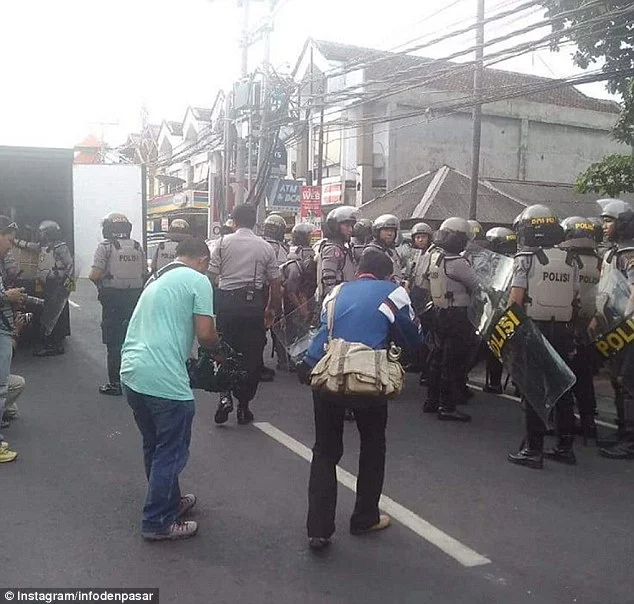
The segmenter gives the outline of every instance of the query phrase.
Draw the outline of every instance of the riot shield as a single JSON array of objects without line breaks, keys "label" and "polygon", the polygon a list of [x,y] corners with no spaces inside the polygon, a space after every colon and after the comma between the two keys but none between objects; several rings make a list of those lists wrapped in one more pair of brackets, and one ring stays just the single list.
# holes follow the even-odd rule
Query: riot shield
[{"label": "riot shield", "polygon": [[514,260],[488,250],[481,250],[474,254],[471,261],[482,289],[474,297],[469,313],[470,319],[493,353],[504,366],[526,401],[532,407],[547,426],[551,423],[552,409],[556,403],[575,383],[574,374],[537,327],[518,306],[508,304],[514,266]]},{"label": "riot shield", "polygon": [[314,313],[313,311],[314,301],[310,300],[290,313],[283,316],[280,320],[273,324],[272,330],[275,335],[283,345],[293,363],[297,363],[301,361],[306,353],[313,338],[317,331],[317,327],[314,324]]},{"label": "riot shield", "polygon": [[72,275],[63,280],[50,279],[46,281],[43,292],[45,301],[43,310],[39,320],[44,336],[49,336],[55,328],[59,319],[67,305],[70,293],[76,289],[76,285],[75,274],[78,274],[78,268],[74,265]]},{"label": "riot shield", "polygon": [[594,349],[602,360],[610,362],[612,375],[634,398],[634,329],[634,310],[630,305],[631,289],[628,281],[621,271],[606,267],[601,276],[598,287],[597,300],[597,313],[588,330]]}]

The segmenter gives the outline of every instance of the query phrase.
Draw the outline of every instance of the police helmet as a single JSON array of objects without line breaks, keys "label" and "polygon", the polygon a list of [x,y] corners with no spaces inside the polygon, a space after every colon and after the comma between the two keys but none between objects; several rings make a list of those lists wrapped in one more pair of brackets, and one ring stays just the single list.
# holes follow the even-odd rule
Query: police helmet
[{"label": "police helmet", "polygon": [[594,228],[594,238],[597,245],[601,244],[603,241],[603,221],[598,217],[588,217],[588,221],[593,224]]},{"label": "police helmet", "polygon": [[478,240],[485,240],[485,233],[481,225],[477,220],[470,219],[467,221],[470,227],[469,238],[471,241]]},{"label": "police helmet", "polygon": [[629,238],[634,236],[634,213],[631,204],[625,201],[618,199],[613,199],[609,200],[599,200],[597,203],[602,207],[601,218],[614,220],[617,226],[615,231],[617,239]]},{"label": "police helmet", "polygon": [[373,223],[372,229],[373,235],[375,239],[379,239],[380,231],[383,229],[394,229],[396,235],[398,235],[399,227],[400,223],[398,218],[391,214],[384,214],[375,219]]},{"label": "police helmet", "polygon": [[272,239],[276,241],[283,241],[287,226],[287,224],[283,217],[276,214],[271,214],[264,220],[264,237]]},{"label": "police helmet", "polygon": [[305,247],[310,245],[313,231],[314,231],[314,225],[309,223],[299,223],[293,227],[292,232],[292,242],[294,245],[303,246]]},{"label": "police helmet", "polygon": [[102,234],[105,239],[120,238],[129,238],[132,229],[132,225],[128,219],[127,216],[121,213],[113,212],[105,216],[102,222]]},{"label": "police helmet", "polygon": [[372,229],[373,225],[372,221],[368,219],[362,218],[357,221],[354,226],[353,231],[353,237],[354,237],[364,243],[368,243],[372,236]]},{"label": "police helmet", "polygon": [[515,251],[517,246],[517,236],[514,231],[506,227],[495,227],[488,230],[485,235],[486,240],[490,243],[493,250],[502,253],[511,253]]},{"label": "police helmet", "polygon": [[330,211],[327,216],[326,221],[326,228],[328,237],[336,239],[340,238],[341,234],[339,228],[340,224],[348,223],[352,225],[356,224],[358,217],[358,210],[351,206],[340,206]]},{"label": "police helmet", "polygon": [[174,219],[171,223],[168,230],[169,233],[173,233],[185,235],[191,235],[191,228],[189,224],[186,220],[182,219]]},{"label": "police helmet", "polygon": [[564,241],[569,241],[572,247],[582,249],[594,248],[595,244],[596,227],[589,219],[578,216],[573,216],[567,218],[562,221],[561,225],[564,231]]},{"label": "police helmet", "polygon": [[61,237],[61,229],[58,223],[54,221],[50,220],[45,220],[40,223],[38,228],[39,236],[39,240],[44,243],[47,243],[59,240]]},{"label": "police helmet", "polygon": [[445,220],[441,225],[439,229],[434,236],[434,243],[439,247],[451,253],[458,254],[464,250],[469,239],[470,226],[467,220],[459,217],[452,217]]},{"label": "police helmet", "polygon": [[526,208],[522,213],[517,230],[518,242],[520,247],[552,247],[562,242],[563,238],[563,229],[556,215],[548,206],[541,204],[536,204]]},{"label": "police helmet", "polygon": [[424,222],[420,222],[415,224],[412,228],[410,233],[412,238],[416,235],[423,234],[429,235],[431,237],[433,234],[433,230],[431,226]]},{"label": "police helmet", "polygon": [[513,222],[512,229],[517,233],[524,211],[524,210],[517,215]]}]

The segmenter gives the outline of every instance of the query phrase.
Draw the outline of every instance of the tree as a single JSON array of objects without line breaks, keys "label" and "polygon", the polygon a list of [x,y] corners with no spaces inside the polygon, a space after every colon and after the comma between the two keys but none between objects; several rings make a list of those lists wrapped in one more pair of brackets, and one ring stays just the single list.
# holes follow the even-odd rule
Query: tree
[{"label": "tree", "polygon": [[[634,146],[634,79],[630,76],[619,75],[634,71],[634,3],[630,0],[540,0],[540,4],[546,8],[546,16],[551,19],[553,32],[559,34],[552,44],[553,50],[558,50],[564,42],[571,41],[577,46],[572,61],[582,69],[600,66],[606,76],[606,87],[609,92],[620,95],[622,100],[621,109],[618,120],[611,133],[614,139],[627,145]],[[612,154],[593,164],[579,176],[576,186],[579,191],[617,196],[623,192],[634,193],[634,160],[631,155]]]}]

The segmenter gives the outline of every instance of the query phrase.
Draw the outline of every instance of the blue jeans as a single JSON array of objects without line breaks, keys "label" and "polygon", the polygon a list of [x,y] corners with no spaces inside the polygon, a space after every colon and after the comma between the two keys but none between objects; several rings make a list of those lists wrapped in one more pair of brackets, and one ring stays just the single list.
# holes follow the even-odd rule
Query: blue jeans
[{"label": "blue jeans", "polygon": [[142,435],[145,470],[148,483],[148,488],[143,511],[141,528],[143,532],[166,532],[171,524],[176,520],[181,496],[178,477],[188,461],[192,422],[195,411],[194,400],[178,401],[160,398],[135,392],[124,385],[127,400],[134,413],[135,421]]},{"label": "blue jeans", "polygon": [[[4,330],[0,329],[0,419],[2,416],[5,409],[7,399],[9,382],[10,370],[13,353],[12,338],[10,333]],[[2,433],[0,433],[0,441],[4,440]]]}]

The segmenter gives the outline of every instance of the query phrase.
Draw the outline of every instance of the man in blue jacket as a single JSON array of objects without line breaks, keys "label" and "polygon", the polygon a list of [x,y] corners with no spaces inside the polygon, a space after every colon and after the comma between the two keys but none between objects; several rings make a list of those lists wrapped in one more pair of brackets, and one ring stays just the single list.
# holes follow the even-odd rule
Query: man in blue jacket
[{"label": "man in blue jacket", "polygon": [[[360,452],[356,504],[350,523],[350,532],[355,535],[386,528],[391,523],[388,516],[379,514],[378,504],[383,485],[385,461],[385,434],[387,419],[387,399],[380,397],[358,396],[339,396],[313,392],[316,439],[314,447],[309,486],[309,507],[307,524],[309,545],[312,549],[321,549],[327,546],[334,531],[337,490],[336,467],[343,453],[343,425],[345,408],[353,409],[360,436]],[[356,281],[345,283],[336,294],[335,314],[332,337],[363,344],[373,349],[386,349],[391,341],[413,352],[420,346],[419,328],[406,290],[391,281],[393,266],[390,258],[380,252],[364,254],[360,262]],[[326,312],[322,309],[321,324],[304,360],[298,367],[299,380],[308,384],[310,371],[324,354],[328,335]],[[326,297],[324,309],[332,294]]]}]

